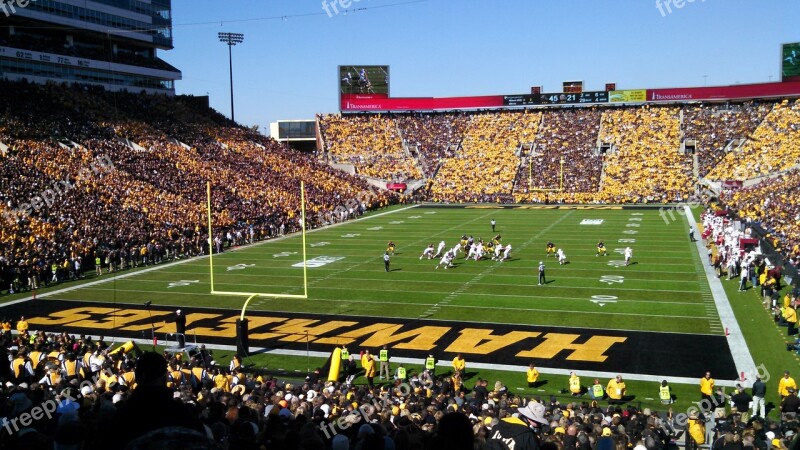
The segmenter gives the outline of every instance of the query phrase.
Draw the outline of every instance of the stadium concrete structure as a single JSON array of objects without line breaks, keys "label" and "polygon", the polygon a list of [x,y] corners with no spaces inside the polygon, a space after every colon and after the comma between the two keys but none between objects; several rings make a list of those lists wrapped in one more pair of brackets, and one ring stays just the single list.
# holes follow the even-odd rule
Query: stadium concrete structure
[{"label": "stadium concrete structure", "polygon": [[158,57],[158,51],[173,49],[171,0],[134,1],[102,0],[87,2],[76,2],[56,0],[39,0],[23,3],[19,2],[2,5],[4,9],[14,8],[3,16],[3,26],[0,30],[0,77],[9,80],[24,80],[37,83],[51,82],[99,86],[108,91],[124,91],[140,93],[175,95],[175,81],[181,79],[181,72]]}]

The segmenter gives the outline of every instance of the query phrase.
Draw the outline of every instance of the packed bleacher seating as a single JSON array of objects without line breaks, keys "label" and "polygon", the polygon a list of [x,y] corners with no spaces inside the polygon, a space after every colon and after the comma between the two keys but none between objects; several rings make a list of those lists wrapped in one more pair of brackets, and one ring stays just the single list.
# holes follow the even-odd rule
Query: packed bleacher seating
[{"label": "packed bleacher seating", "polygon": [[640,107],[607,110],[603,113],[600,139],[605,143],[609,143],[616,147],[616,152],[606,156],[604,178],[601,189],[600,198],[605,201],[616,202],[637,202],[686,200],[694,188],[691,158],[680,153],[680,131],[679,108],[667,106],[644,106]]},{"label": "packed bleacher seating", "polygon": [[729,153],[708,173],[707,178],[714,180],[744,180],[791,169],[797,165],[800,158],[800,100],[784,100],[774,107],[755,130],[739,151]]},{"label": "packed bleacher seating", "polygon": [[773,102],[759,101],[751,101],[737,104],[723,103],[692,105],[684,106],[683,110],[684,114],[683,119],[684,140],[694,140],[698,157],[699,171],[699,176],[704,177],[725,155],[726,148],[730,143],[733,149],[743,138],[747,140],[773,107]]},{"label": "packed bleacher seating", "polygon": [[[10,363],[0,365],[0,396],[4,425],[0,434],[0,447],[33,449],[58,448],[173,448],[232,449],[347,449],[354,448],[443,449],[558,448],[580,450],[623,448],[658,450],[682,443],[702,443],[707,422],[714,440],[740,439],[752,448],[782,448],[797,431],[797,422],[777,421],[774,412],[766,420],[742,421],[743,413],[723,406],[687,414],[672,413],[668,403],[644,407],[639,403],[615,403],[578,396],[542,396],[519,393],[519,386],[528,384],[525,374],[506,380],[468,379],[453,371],[431,373],[408,363],[407,378],[371,385],[353,360],[355,378],[327,381],[318,368],[303,379],[285,379],[272,372],[247,366],[236,354],[228,361],[216,360],[214,351],[204,346],[177,351],[143,352],[135,342],[108,342],[101,336],[34,332],[23,316],[16,322],[17,334],[12,334],[13,320],[4,317],[1,347],[8,350]],[[654,391],[663,384],[653,383]]]},{"label": "packed bleacher seating", "polygon": [[[601,110],[596,108],[576,108],[549,111],[544,114],[541,130],[536,138],[529,164],[523,164],[517,176],[515,195],[518,200],[544,201],[545,197],[561,201],[568,201],[569,196],[563,193],[597,192],[603,163],[602,157],[596,155],[597,141],[600,125]],[[555,190],[561,187],[561,159],[563,159],[563,192],[544,194],[540,192],[532,193],[530,189],[544,189]],[[529,188],[529,179],[533,182]]]},{"label": "packed bleacher seating", "polygon": [[19,292],[79,277],[99,261],[104,272],[207,253],[204,208],[206,179],[214,185],[212,197],[215,225],[221,236],[244,236],[237,245],[299,229],[299,180],[305,181],[309,228],[341,220],[333,215],[336,207],[353,200],[362,212],[397,200],[392,194],[375,192],[363,180],[332,169],[306,154],[302,154],[246,129],[222,127],[225,118],[209,110],[197,111],[180,100],[165,97],[110,93],[79,87],[36,86],[23,83],[3,83],[0,116],[3,142],[10,150],[0,157],[0,237],[0,291]]},{"label": "packed bleacher seating", "polygon": [[409,116],[401,116],[397,118],[404,140],[409,144],[417,147],[422,156],[420,159],[424,168],[425,177],[432,177],[439,165],[440,161],[444,158],[453,156],[452,149],[457,148],[461,143],[468,125],[470,116],[466,113],[429,113]]},{"label": "packed bleacher seating", "polygon": [[454,156],[442,159],[442,164],[437,176],[430,186],[430,198],[435,201],[496,201],[498,195],[510,196],[520,163],[520,159],[517,153],[521,145],[534,142],[542,116],[539,112],[526,111],[521,113],[517,112],[496,112],[473,115],[464,136],[460,149]]},{"label": "packed bleacher seating", "polygon": [[402,182],[412,179],[421,179],[422,175],[414,159],[409,156],[403,146],[397,123],[390,118],[379,115],[327,115],[320,120],[321,128],[329,154],[335,163],[354,164],[358,174],[385,180]]}]

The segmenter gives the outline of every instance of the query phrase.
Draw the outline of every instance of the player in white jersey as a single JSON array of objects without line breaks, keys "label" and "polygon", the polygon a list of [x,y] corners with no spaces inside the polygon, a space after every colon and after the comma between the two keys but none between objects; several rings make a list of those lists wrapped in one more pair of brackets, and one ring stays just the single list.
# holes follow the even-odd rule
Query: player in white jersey
[{"label": "player in white jersey", "polygon": [[504,248],[503,245],[498,243],[497,245],[496,243],[494,255],[492,259],[495,260],[502,260],[501,256],[503,253]]},{"label": "player in white jersey", "polygon": [[450,252],[446,252],[439,262],[435,268],[437,270],[440,266],[444,266],[446,270],[447,268],[452,267],[453,254]]},{"label": "player in white jersey", "polygon": [[625,252],[624,250],[625,265],[628,266],[632,257],[632,250],[630,247],[626,247]]},{"label": "player in white jersey", "polygon": [[469,259],[474,258],[475,254],[476,256],[477,248],[477,244],[474,243],[470,245],[468,253],[466,257],[466,259]]},{"label": "player in white jersey", "polygon": [[446,246],[445,242],[443,239],[438,245],[438,247],[435,255],[433,256],[435,257],[439,257],[443,256],[443,252]]},{"label": "player in white jersey", "polygon": [[482,241],[479,241],[476,245],[475,253],[474,258],[476,261],[481,260],[484,254],[484,247]]},{"label": "player in white jersey", "polygon": [[452,255],[454,259],[458,254],[458,253],[461,249],[461,248],[460,244],[457,244],[449,251]]},{"label": "player in white jersey", "polygon": [[563,265],[567,263],[567,259],[563,250],[559,248],[556,253],[558,258],[558,261],[560,265]]},{"label": "player in white jersey", "polygon": [[423,252],[419,258],[420,260],[424,258],[422,257],[427,257],[427,259],[432,259],[434,250],[433,243],[430,243],[424,250]]},{"label": "player in white jersey", "polygon": [[512,249],[512,248],[511,244],[507,244],[505,247],[503,258],[503,260],[507,260],[510,259],[510,253]]}]

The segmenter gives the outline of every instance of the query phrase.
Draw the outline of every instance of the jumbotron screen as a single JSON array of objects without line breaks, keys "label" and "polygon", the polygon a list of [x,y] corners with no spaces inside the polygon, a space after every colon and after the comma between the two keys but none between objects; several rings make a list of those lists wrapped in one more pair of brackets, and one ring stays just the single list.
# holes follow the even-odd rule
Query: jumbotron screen
[{"label": "jumbotron screen", "polygon": [[340,91],[340,95],[347,94],[382,94],[388,97],[390,93],[389,84],[390,80],[389,73],[389,66],[377,66],[341,65],[338,69]]},{"label": "jumbotron screen", "polygon": [[790,43],[782,45],[782,81],[800,81],[800,43]]}]

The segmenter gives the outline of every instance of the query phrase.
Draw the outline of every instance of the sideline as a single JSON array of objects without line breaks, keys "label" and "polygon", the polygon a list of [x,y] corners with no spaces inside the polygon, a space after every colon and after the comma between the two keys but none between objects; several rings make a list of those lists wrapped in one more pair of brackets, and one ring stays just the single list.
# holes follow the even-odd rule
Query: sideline
[{"label": "sideline", "polygon": [[[721,321],[721,326],[728,332],[726,337],[737,372],[745,374],[747,383],[751,385],[754,380],[748,379],[751,375],[757,373],[756,366],[735,316],[727,296],[720,280],[716,275],[710,265],[705,262],[706,250],[701,239],[696,239],[695,243],[701,264],[704,269],[715,305]],[[695,231],[695,236],[701,236],[694,222],[694,216],[688,205],[684,205],[685,217],[690,228]]]},{"label": "sideline", "polygon": [[[148,268],[119,275],[116,275],[98,280],[79,284],[64,288],[58,289],[37,295],[35,299],[39,299],[76,290],[98,285],[147,273],[152,271],[164,269],[190,262],[201,261],[207,258],[210,255],[202,255],[168,263],[158,265]],[[342,225],[349,224],[403,211],[418,207],[419,203],[389,211],[383,212],[366,217],[362,216],[353,220],[338,223],[306,231],[307,235],[308,234],[337,227]],[[229,249],[224,253],[234,252],[286,239],[300,233],[295,233],[286,235],[271,239],[261,241],[251,244],[240,246],[234,249]],[[2,303],[0,303],[0,307],[12,306],[34,300],[33,296],[27,297]]]}]

